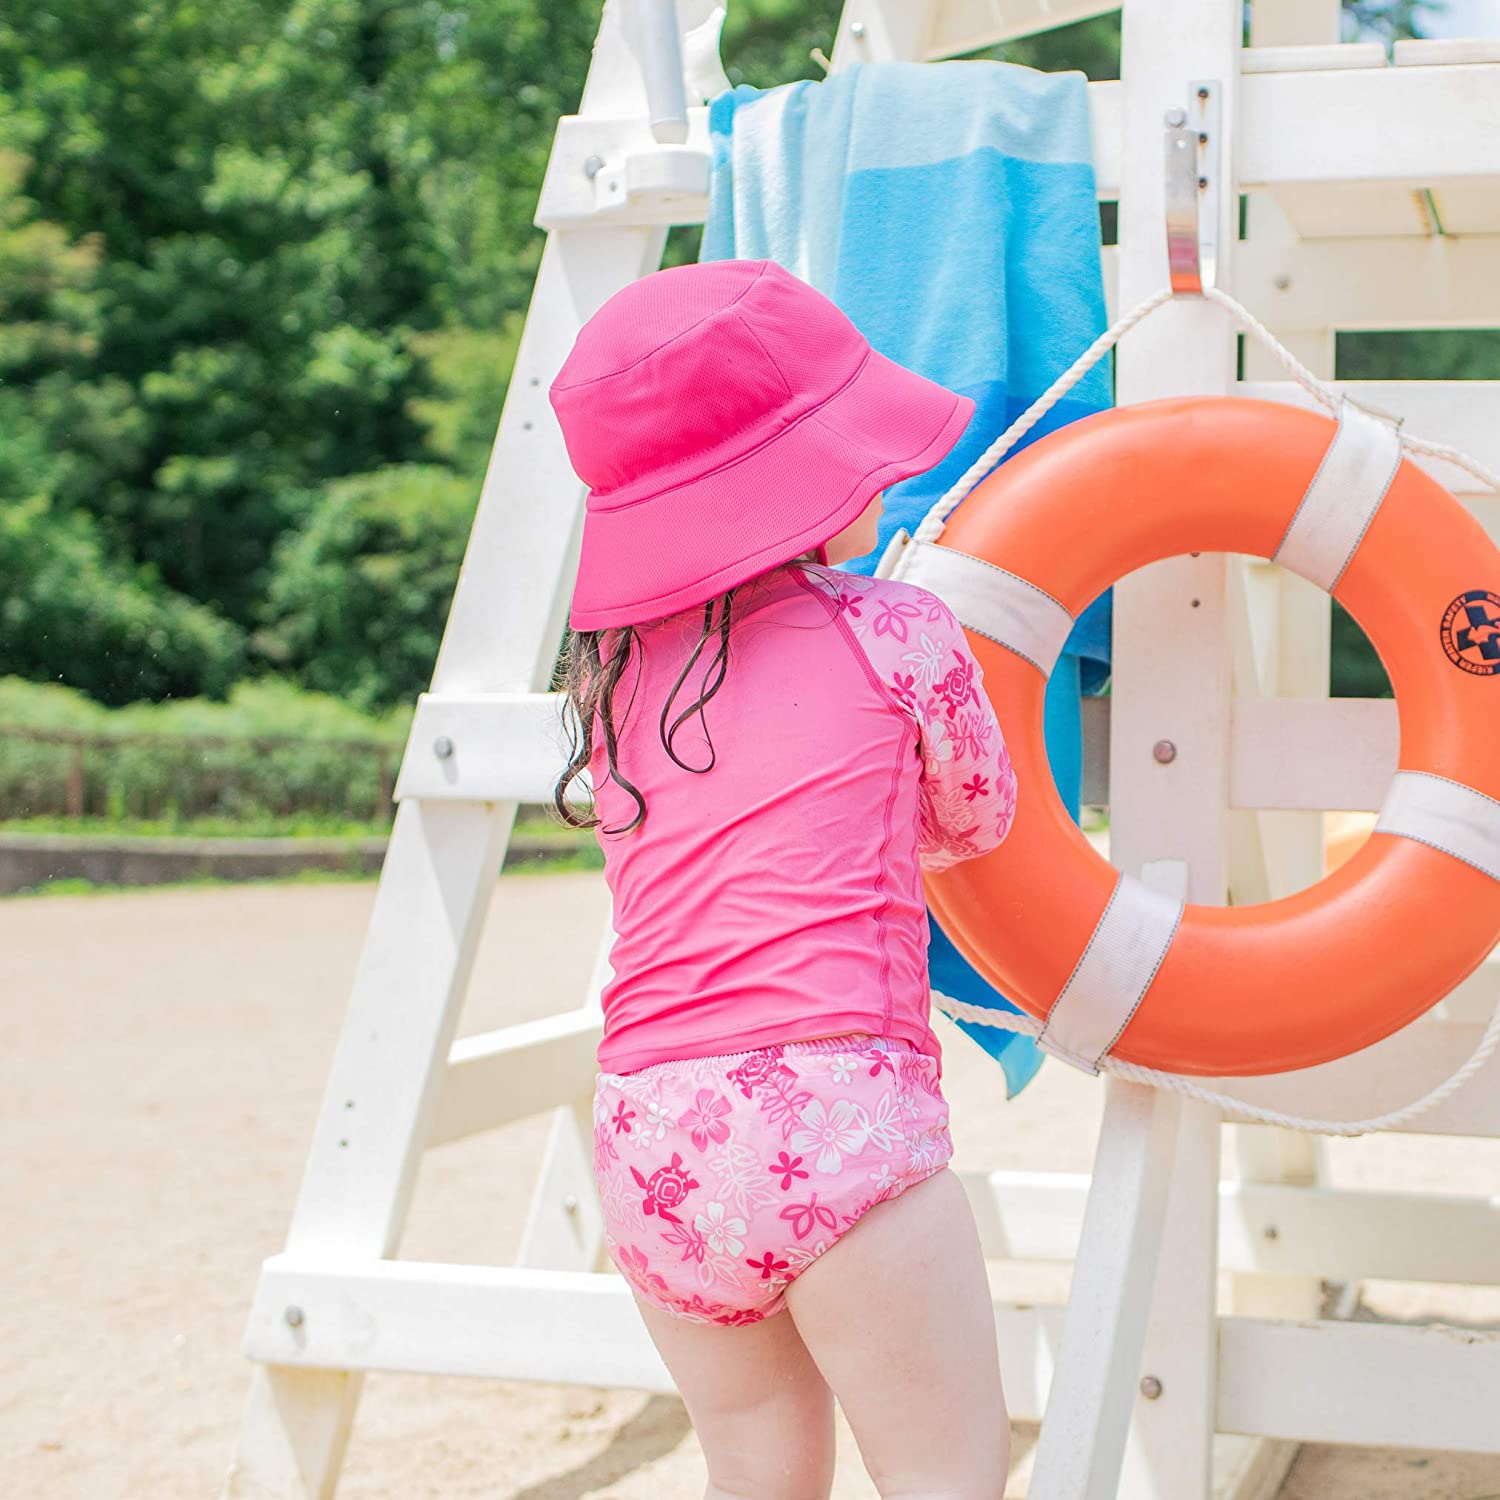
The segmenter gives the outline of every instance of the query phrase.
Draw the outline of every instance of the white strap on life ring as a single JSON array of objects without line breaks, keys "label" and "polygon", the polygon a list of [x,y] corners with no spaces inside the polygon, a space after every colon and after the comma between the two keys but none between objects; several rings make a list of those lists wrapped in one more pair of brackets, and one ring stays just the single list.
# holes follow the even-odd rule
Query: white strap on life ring
[{"label": "white strap on life ring", "polygon": [[1075,622],[1063,605],[1039,587],[986,561],[953,549],[916,541],[906,541],[895,558],[891,575],[938,595],[966,628],[1018,654],[1049,677]]},{"label": "white strap on life ring", "polygon": [[1352,559],[1392,483],[1403,457],[1399,428],[1343,398],[1338,405],[1338,428],[1272,560],[1331,594]]},{"label": "white strap on life ring", "polygon": [[1375,832],[1401,836],[1431,846],[1478,869],[1494,880],[1500,881],[1500,802],[1460,783],[1431,773],[1400,771],[1395,776],[1375,826]]},{"label": "white strap on life ring", "polygon": [[1123,1032],[1150,987],[1181,922],[1185,903],[1151,888],[1131,876],[1122,874],[1081,958],[1051,1008],[1036,1042],[1044,1049],[1093,1074],[1101,1072],[1100,1062]]}]

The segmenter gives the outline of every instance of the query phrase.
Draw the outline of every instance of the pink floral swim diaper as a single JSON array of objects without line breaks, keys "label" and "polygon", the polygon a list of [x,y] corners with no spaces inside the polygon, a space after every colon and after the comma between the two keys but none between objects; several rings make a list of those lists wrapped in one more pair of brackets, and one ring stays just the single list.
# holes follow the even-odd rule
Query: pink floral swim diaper
[{"label": "pink floral swim diaper", "polygon": [[873,1207],[943,1168],[953,1151],[935,1060],[903,1042],[866,1036],[845,1036],[652,1065],[629,1074],[600,1074],[594,1096],[594,1160],[610,1256],[637,1293],[651,1303],[694,1322],[753,1323],[782,1310],[789,1283]]}]

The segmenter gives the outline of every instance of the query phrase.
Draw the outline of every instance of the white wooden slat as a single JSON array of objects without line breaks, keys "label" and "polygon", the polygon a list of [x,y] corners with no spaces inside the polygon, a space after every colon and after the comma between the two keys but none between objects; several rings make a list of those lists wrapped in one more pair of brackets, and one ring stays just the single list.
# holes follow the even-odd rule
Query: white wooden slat
[{"label": "white wooden slat", "polygon": [[1235,295],[1281,337],[1296,332],[1335,329],[1386,330],[1500,326],[1500,246],[1481,240],[1401,236],[1320,240],[1244,241],[1237,249]]},{"label": "white wooden slat", "polygon": [[1240,55],[1242,72],[1248,74],[1276,73],[1293,71],[1336,70],[1355,68],[1384,68],[1387,61],[1384,46],[1378,43],[1310,44],[1248,47]]},{"label": "white wooden slat", "polygon": [[[1405,183],[1353,182],[1274,184],[1254,196],[1271,198],[1302,238],[1344,240],[1403,237],[1425,241],[1456,230],[1461,219],[1467,232],[1482,235],[1500,230],[1500,215],[1493,210],[1493,199],[1500,177],[1456,179],[1432,175],[1424,187]],[[1445,203],[1456,205],[1454,213],[1442,208]]]},{"label": "white wooden slat", "polygon": [[[1305,1275],[1332,1280],[1382,1279],[1484,1284],[1500,1283],[1500,1197],[1343,1190],[1261,1181],[1219,1181],[1218,1263],[1226,1271],[1282,1276]],[[1090,1179],[1087,1174],[1005,1171],[959,1173],[971,1201],[986,1255],[994,1259],[1066,1264],[1075,1258]]]},{"label": "white wooden slat", "polygon": [[[624,1282],[612,1275],[389,1261],[341,1269],[280,1256],[268,1261],[245,1341],[249,1357],[287,1367],[407,1371],[612,1386],[662,1392],[673,1389]],[[1437,1448],[1465,1452],[1500,1452],[1500,1432],[1488,1402],[1473,1400],[1474,1391],[1500,1389],[1500,1333],[1356,1323],[1285,1323],[1226,1317],[1217,1323],[1220,1353],[1218,1423],[1221,1430],[1336,1442]],[[996,1316],[1011,1416],[1034,1422],[1047,1392],[1062,1309],[1050,1306],[1017,1308],[1000,1305]],[[289,1307],[301,1314],[296,1328],[286,1321]]]},{"label": "white wooden slat", "polygon": [[1380,806],[1398,764],[1399,734],[1396,705],[1392,700],[1337,699],[1237,698],[1234,703],[1230,766],[1230,801],[1237,808],[1374,811]]},{"label": "white wooden slat", "polygon": [[419,798],[475,801],[508,800],[532,803],[551,803],[555,783],[568,758],[567,737],[562,719],[560,695],[548,693],[515,693],[507,694],[424,694],[419,698],[395,791],[396,800]]},{"label": "white wooden slat", "polygon": [[[280,1256],[267,1261],[246,1338],[248,1356],[289,1367],[400,1371],[557,1382],[669,1392],[675,1389],[650,1340],[628,1287],[618,1275],[386,1260],[338,1267]],[[997,1301],[995,1311],[1008,1407],[1015,1420],[1038,1421],[1062,1324],[1063,1308],[1048,1305],[1020,1307]],[[286,1320],[289,1307],[301,1315],[295,1327]]]},{"label": "white wooden slat", "polygon": [[1500,1332],[1450,1327],[1319,1321],[1297,1323],[1227,1317],[1220,1321],[1219,1429],[1327,1443],[1500,1454],[1500,1428],[1493,1396],[1500,1388]]},{"label": "white wooden slat", "polygon": [[1399,40],[1394,43],[1394,62],[1396,66],[1438,66],[1460,64],[1489,64],[1500,63],[1500,38],[1482,38],[1420,39]]},{"label": "white wooden slat", "polygon": [[1500,177],[1494,142],[1500,133],[1500,66],[1472,65],[1435,68],[1352,69],[1336,72],[1262,74],[1242,80],[1239,126],[1239,173],[1242,190],[1274,183],[1370,181],[1430,186],[1435,178]]},{"label": "white wooden slat", "polygon": [[943,0],[927,45],[926,56],[933,60],[956,56],[1121,9],[1119,0]]},{"label": "white wooden slat", "polygon": [[[1361,233],[1425,234],[1428,224],[1405,188],[1430,187],[1441,196],[1471,178],[1487,196],[1500,171],[1489,143],[1500,124],[1500,66],[1382,69],[1355,67],[1315,72],[1252,72],[1239,80],[1246,118],[1238,137],[1243,189],[1278,189],[1300,229],[1322,210],[1328,233],[1347,233],[1353,223]],[[644,118],[596,119],[572,116],[560,120],[536,218],[543,228],[601,220],[627,226],[702,223],[707,207],[706,194],[624,203],[601,211],[595,182],[584,170],[591,156],[612,164],[631,151],[657,150]],[[1123,174],[1124,92],[1118,80],[1089,84],[1095,175],[1101,199],[1118,198]],[[690,108],[688,149],[707,157],[707,110]],[[1362,200],[1350,185],[1374,184],[1374,196]],[[1298,195],[1297,184],[1316,184],[1316,191]],[[1338,184],[1344,197],[1330,196],[1329,184]]]},{"label": "white wooden slat", "polygon": [[1042,1424],[1031,1491],[1032,1500],[1104,1500],[1116,1494],[1142,1349],[1151,1313],[1151,1300],[1180,1114],[1180,1098],[1109,1077],[1090,1193],[1080,1234],[1079,1263],[1072,1282],[1055,1374]]},{"label": "white wooden slat", "polygon": [[523,1119],[570,1102],[595,1068],[595,1055],[602,1030],[601,1014],[597,1009],[585,1008],[463,1038],[453,1044],[429,1143],[436,1146]]},{"label": "white wooden slat", "polygon": [[[1382,1041],[1344,1059],[1295,1072],[1252,1078],[1221,1077],[1210,1081],[1215,1091],[1282,1112],[1335,1120],[1366,1118],[1404,1106],[1451,1076],[1473,1053],[1485,1028],[1479,1023],[1430,1024],[1424,1017]],[[1493,1058],[1462,1089],[1406,1126],[1395,1127],[1398,1133],[1485,1137],[1500,1135],[1500,1059]],[[1238,1117],[1229,1109],[1225,1118],[1232,1121]]]},{"label": "white wooden slat", "polygon": [[839,71],[860,63],[886,61],[921,62],[928,56],[930,39],[936,27],[941,0],[904,0],[899,4],[891,4],[884,0],[845,0],[831,54],[832,70]]},{"label": "white wooden slat", "polygon": [[[1420,437],[1458,447],[1491,469],[1500,469],[1500,381],[1339,381],[1337,387],[1352,399],[1384,413],[1405,418],[1406,429]],[[1290,381],[1239,382],[1235,390],[1242,396],[1283,402],[1322,412],[1327,410],[1298,384]],[[1413,460],[1447,485],[1473,487],[1475,480],[1439,460],[1413,455]]]}]

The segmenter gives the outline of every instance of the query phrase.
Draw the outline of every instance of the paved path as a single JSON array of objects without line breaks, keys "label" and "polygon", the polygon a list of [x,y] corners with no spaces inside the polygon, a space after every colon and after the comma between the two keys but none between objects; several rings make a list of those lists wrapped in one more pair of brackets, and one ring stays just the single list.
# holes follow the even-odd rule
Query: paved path
[{"label": "paved path", "polygon": [[[237,1351],[258,1262],[280,1247],[373,893],[370,884],[182,890],[0,902],[0,1201],[3,1205],[7,1295],[0,1302],[0,1465],[6,1493],[42,1500],[212,1500],[230,1453],[248,1372]],[[369,1378],[340,1500],[697,1500],[702,1467],[678,1402],[636,1394],[392,1375]],[[599,876],[508,876],[499,885],[461,1030],[473,1031],[576,1004],[607,907]],[[502,1263],[514,1254],[543,1127],[529,1122],[433,1152],[424,1168],[404,1255]],[[1012,1106],[999,1102],[997,1069],[962,1038],[949,1031],[948,1074],[962,1163],[1087,1171],[1097,1122],[1098,1087],[1053,1063]],[[1500,1500],[1500,1460],[1304,1448],[1284,1500]],[[1493,1193],[1500,1182],[1500,1144],[1397,1138],[1332,1143],[1335,1182]],[[1382,1314],[1500,1323],[1500,1292],[1375,1284],[1365,1300]],[[1055,1267],[1006,1267],[1005,1286],[1041,1299],[1061,1296],[1067,1277]],[[872,1493],[846,1440],[836,1500],[867,1500]],[[1021,1431],[1015,1494],[1022,1494],[1030,1430]]]}]

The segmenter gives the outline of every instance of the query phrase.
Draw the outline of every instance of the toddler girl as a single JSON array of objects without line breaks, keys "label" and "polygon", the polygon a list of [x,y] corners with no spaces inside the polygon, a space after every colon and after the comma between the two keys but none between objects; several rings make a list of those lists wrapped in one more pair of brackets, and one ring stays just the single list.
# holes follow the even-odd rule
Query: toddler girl
[{"label": "toddler girl", "polygon": [[[927,1500],[1000,1500],[1009,1435],[984,1265],[969,1205],[955,1175],[926,975],[927,919],[920,873],[986,852],[1005,839],[1015,811],[1016,782],[976,664],[950,610],[926,590],[832,568],[874,549],[882,489],[938,464],[964,432],[973,403],[881,357],[832,303],[771,262],[723,261],[658,272],[617,293],[585,326],[550,392],[575,470],[589,487],[565,681],[576,750],[556,792],[560,814],[599,833],[616,926],[595,1097],[595,1165],[609,1248],[686,1403],[708,1460],[710,1500],[826,1500],[833,1466],[832,1398],[838,1397],[881,1496]],[[573,810],[565,792],[585,768],[595,788],[592,818]]]}]

